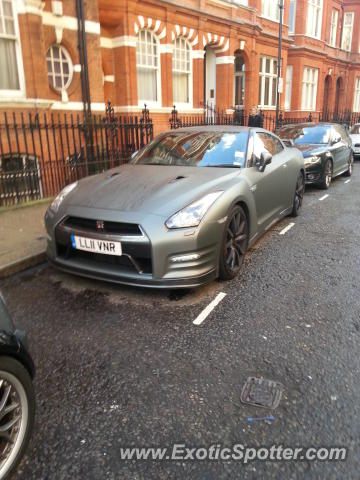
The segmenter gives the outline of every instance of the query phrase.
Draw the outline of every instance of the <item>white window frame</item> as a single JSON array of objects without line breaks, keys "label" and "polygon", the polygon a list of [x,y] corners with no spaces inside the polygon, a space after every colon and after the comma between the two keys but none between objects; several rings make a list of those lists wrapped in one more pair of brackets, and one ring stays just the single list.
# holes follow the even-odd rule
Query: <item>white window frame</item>
[{"label": "white window frame", "polygon": [[313,38],[321,39],[322,27],[323,5],[323,0],[308,0],[307,5],[307,12],[306,31],[306,35]]},{"label": "white window frame", "polygon": [[[157,46],[156,51],[157,49],[157,67],[155,68],[156,72],[157,101],[155,101],[146,99],[142,99],[138,97],[138,106],[143,107],[145,103],[149,107],[161,107],[161,64],[160,47],[160,43],[159,39],[155,33],[152,30],[145,28],[139,30],[137,34],[137,42],[141,32],[144,31],[150,32],[151,35],[155,41]],[[136,76],[138,74],[137,69],[140,65],[141,68],[150,68],[146,65],[139,64],[136,57]]]},{"label": "white window frame", "polygon": [[285,92],[284,107],[285,111],[290,111],[291,109],[292,86],[293,72],[293,67],[292,65],[288,65],[286,71],[286,79]]},{"label": "white window frame", "polygon": [[[11,0],[14,24],[15,34],[13,35],[9,35],[1,33],[0,38],[10,39],[15,41],[15,46],[16,60],[18,73],[19,85],[19,89],[0,89],[0,98],[4,97],[8,99],[13,97],[25,97],[26,92],[25,89],[25,81],[23,61],[22,53],[18,20],[18,15],[16,7],[16,2],[13,0]],[[0,6],[1,11],[0,12],[2,15],[2,4],[1,0],[0,1],[1,5]]]},{"label": "white window frame", "polygon": [[261,3],[261,15],[262,17],[275,22],[279,22],[280,18],[280,11],[279,4],[278,0],[262,0]]},{"label": "white window frame", "polygon": [[295,35],[296,21],[296,16],[297,0],[290,0],[290,7],[291,9],[291,5],[293,5],[293,24],[292,26],[290,20],[290,8],[289,10],[289,34],[293,35],[294,33]]},{"label": "white window frame", "polygon": [[[346,11],[348,12],[344,12],[343,24],[343,28],[342,39],[341,49],[348,52],[351,52],[352,44],[353,33],[354,19],[354,12]],[[344,33],[346,27],[350,27],[349,45],[345,45],[345,40],[344,42],[345,37]],[[345,25],[345,20],[347,16],[347,15],[351,15],[351,24]]]},{"label": "white window frame", "polygon": [[[233,105],[238,108],[240,109],[244,109],[245,107],[245,97],[246,93],[245,86],[246,77],[245,60],[244,56],[238,53],[235,53],[234,57],[234,79],[233,100]],[[235,104],[236,98],[236,77],[242,77],[243,81],[244,89],[244,104],[242,105],[237,105]],[[241,72],[237,72],[235,69],[235,65],[236,57],[240,55],[243,59],[244,63],[244,68]]]},{"label": "white window frame", "polygon": [[[60,88],[54,85],[52,80],[50,80],[49,75],[49,71],[47,70],[49,85],[56,91],[60,93],[68,89],[72,81],[73,77],[73,63],[70,55],[66,48],[62,45],[58,44],[51,44],[46,53],[46,62],[50,61],[52,68],[52,73],[51,71],[52,76],[61,76],[63,84],[63,60],[61,57],[61,53],[63,53],[65,57],[69,67],[69,77],[66,83]],[[52,49],[55,47],[58,47],[60,54],[60,74],[55,74],[53,53]]]},{"label": "white window frame", "polygon": [[[259,74],[260,83],[261,82],[259,95],[260,101],[258,107],[264,109],[272,110],[276,108],[276,91],[275,93],[275,104],[266,105],[264,104],[265,98],[265,84],[266,78],[270,78],[269,85],[269,99],[271,100],[273,96],[273,79],[276,79],[276,89],[277,91],[277,73],[271,73],[274,69],[274,64],[278,59],[275,57],[261,55],[260,58],[261,64],[261,68]],[[270,60],[270,73],[266,71],[266,60]]]},{"label": "white window frame", "polygon": [[[193,104],[193,71],[192,62],[193,64],[192,57],[192,47],[189,41],[185,37],[176,37],[173,43],[173,49],[172,72],[172,76],[174,72],[184,73],[188,73],[188,84],[189,102],[183,103],[185,102],[176,102],[174,98],[173,101],[176,105],[177,108],[183,109],[188,108],[192,108]],[[176,45],[176,41],[180,39],[185,42],[185,43],[189,48],[189,71],[181,70],[174,68],[174,61]]]},{"label": "white window frame", "polygon": [[360,76],[355,78],[354,100],[353,107],[353,111],[356,112],[360,112]]},{"label": "white window frame", "polygon": [[335,48],[336,46],[337,38],[338,22],[339,14],[339,10],[338,10],[334,8],[332,10],[331,16],[330,33],[329,44],[330,46]]},{"label": "white window frame", "polygon": [[301,110],[306,111],[316,111],[317,97],[318,83],[319,73],[319,69],[313,67],[305,66],[303,72],[302,87],[302,91]]}]

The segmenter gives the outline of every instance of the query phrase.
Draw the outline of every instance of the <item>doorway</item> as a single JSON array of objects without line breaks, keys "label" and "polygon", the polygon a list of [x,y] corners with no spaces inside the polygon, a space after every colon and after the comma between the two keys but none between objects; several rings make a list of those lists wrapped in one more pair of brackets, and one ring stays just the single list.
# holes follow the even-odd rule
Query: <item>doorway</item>
[{"label": "doorway", "polygon": [[331,77],[330,75],[329,75],[328,74],[325,78],[324,92],[323,105],[323,111],[326,116],[330,110],[329,100],[330,100]]},{"label": "doorway", "polygon": [[337,80],[336,85],[335,108],[334,112],[336,116],[339,112],[339,108],[341,107],[341,103],[342,99],[341,98],[342,94],[343,86],[342,78],[340,76]]}]

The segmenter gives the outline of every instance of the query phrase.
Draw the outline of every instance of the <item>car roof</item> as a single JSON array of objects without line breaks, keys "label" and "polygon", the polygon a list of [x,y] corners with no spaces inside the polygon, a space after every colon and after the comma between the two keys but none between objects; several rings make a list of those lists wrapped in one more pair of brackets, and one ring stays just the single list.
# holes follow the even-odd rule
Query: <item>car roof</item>
[{"label": "car roof", "polygon": [[341,124],[334,122],[305,122],[301,123],[294,123],[282,125],[281,128],[285,128],[289,127],[293,128],[294,127],[309,127],[322,126],[326,126],[330,127],[336,125],[342,126]]},{"label": "car roof", "polygon": [[255,129],[258,131],[262,131],[273,134],[270,131],[263,128],[250,126],[252,127],[234,125],[204,125],[200,126],[182,127],[174,129],[163,133],[186,132],[233,132],[231,133],[238,132],[249,132]]}]

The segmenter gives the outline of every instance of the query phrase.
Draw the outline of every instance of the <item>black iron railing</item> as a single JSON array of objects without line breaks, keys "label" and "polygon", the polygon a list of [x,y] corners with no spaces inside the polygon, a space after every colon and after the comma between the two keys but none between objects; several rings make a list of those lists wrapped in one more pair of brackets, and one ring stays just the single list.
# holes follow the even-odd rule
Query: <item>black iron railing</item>
[{"label": "black iron railing", "polygon": [[141,117],[116,115],[109,102],[105,115],[92,115],[85,123],[80,115],[68,114],[39,114],[9,113],[0,114],[0,206],[5,206],[55,195],[66,185],[87,175],[95,174],[129,161],[132,154],[153,139],[153,126],[148,110],[145,105]]},{"label": "black iron railing", "polygon": [[360,122],[360,113],[347,111],[341,112],[331,112],[327,111],[321,112],[311,112],[296,116],[290,112],[280,112],[279,117],[278,124],[276,124],[275,112],[271,111],[253,110],[249,112],[244,109],[234,108],[224,111],[205,105],[202,113],[185,115],[179,113],[174,104],[169,121],[171,129],[186,127],[208,125],[227,125],[254,126],[263,128],[275,132],[283,125],[311,122],[327,122],[338,123],[350,127],[354,124]]}]

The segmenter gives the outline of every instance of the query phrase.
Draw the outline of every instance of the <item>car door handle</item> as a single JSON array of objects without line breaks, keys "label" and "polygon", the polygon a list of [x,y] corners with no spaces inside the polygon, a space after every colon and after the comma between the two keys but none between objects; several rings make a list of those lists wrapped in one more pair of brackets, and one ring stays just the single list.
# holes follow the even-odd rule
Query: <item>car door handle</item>
[{"label": "car door handle", "polygon": [[285,164],[284,163],[283,168],[287,168],[287,164]]}]

